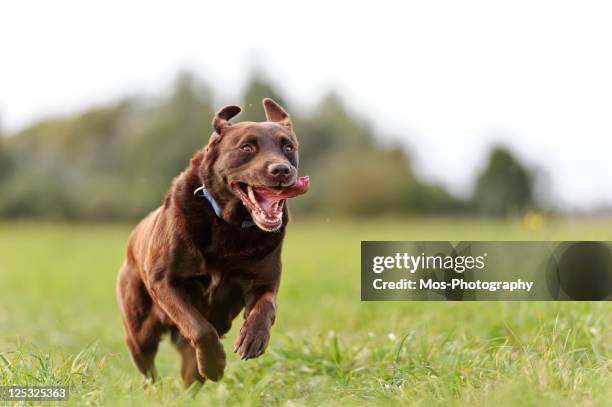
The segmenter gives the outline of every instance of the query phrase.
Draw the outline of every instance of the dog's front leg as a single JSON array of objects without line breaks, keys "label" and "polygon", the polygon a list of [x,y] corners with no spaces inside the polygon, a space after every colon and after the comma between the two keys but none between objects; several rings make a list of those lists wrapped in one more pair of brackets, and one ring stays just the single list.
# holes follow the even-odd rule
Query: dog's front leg
[{"label": "dog's front leg", "polygon": [[182,335],[190,341],[196,352],[198,370],[201,375],[213,381],[217,381],[222,378],[225,365],[225,354],[217,332],[210,322],[187,300],[187,296],[180,286],[172,283],[169,279],[158,279],[150,284],[152,293],[157,303],[168,315],[178,327]]},{"label": "dog's front leg", "polygon": [[273,288],[253,291],[247,295],[247,301],[245,313],[245,321],[236,340],[234,352],[238,352],[243,360],[257,357],[264,353],[269,341],[271,328],[275,320],[276,312],[276,292]]}]

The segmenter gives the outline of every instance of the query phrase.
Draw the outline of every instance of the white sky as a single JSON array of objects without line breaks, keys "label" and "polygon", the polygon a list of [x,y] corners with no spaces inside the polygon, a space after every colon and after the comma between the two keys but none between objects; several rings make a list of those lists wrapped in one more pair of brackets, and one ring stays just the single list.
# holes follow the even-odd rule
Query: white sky
[{"label": "white sky", "polygon": [[0,112],[4,128],[16,130],[42,117],[73,112],[95,104],[111,101],[127,93],[162,92],[180,69],[191,69],[225,97],[222,102],[235,102],[253,66],[262,66],[294,106],[309,108],[328,90],[337,90],[352,109],[367,116],[378,129],[390,135],[401,136],[417,155],[418,170],[430,179],[442,181],[456,192],[466,191],[492,143],[500,141],[519,153],[524,160],[545,170],[550,176],[554,200],[570,208],[586,208],[612,201],[612,4],[604,2],[520,1],[379,1],[361,5],[356,2],[330,1],[286,2],[278,1],[66,1],[17,1],[0,4]]}]

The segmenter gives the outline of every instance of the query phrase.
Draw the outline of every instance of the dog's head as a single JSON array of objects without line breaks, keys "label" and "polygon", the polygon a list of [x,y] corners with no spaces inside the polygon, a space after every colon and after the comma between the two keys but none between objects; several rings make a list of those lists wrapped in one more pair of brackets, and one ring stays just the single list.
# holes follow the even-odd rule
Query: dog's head
[{"label": "dog's head", "polygon": [[260,229],[270,232],[278,230],[282,225],[286,199],[306,193],[309,188],[309,177],[298,177],[298,141],[294,132],[290,116],[281,106],[271,99],[267,98],[263,100],[267,122],[250,122],[230,123],[229,120],[241,111],[240,107],[231,105],[223,107],[214,115],[213,122],[214,132],[206,149],[205,167],[203,177],[208,188],[221,205],[224,219],[228,221],[237,214],[236,206],[243,204],[251,218]]}]

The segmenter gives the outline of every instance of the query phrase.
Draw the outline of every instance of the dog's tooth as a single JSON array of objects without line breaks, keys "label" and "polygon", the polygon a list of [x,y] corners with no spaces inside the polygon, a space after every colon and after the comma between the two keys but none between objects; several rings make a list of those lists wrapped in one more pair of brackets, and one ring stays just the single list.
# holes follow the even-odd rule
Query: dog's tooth
[{"label": "dog's tooth", "polygon": [[247,187],[248,195],[251,200],[253,203],[257,203],[257,201],[254,194],[253,189],[251,185],[248,185]]}]

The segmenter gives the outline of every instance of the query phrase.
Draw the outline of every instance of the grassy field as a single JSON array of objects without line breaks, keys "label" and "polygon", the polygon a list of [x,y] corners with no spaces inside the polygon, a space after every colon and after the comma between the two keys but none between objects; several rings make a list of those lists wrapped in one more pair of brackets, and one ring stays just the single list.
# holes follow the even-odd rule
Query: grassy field
[{"label": "grassy field", "polygon": [[295,223],[290,226],[284,252],[284,271],[280,294],[278,317],[267,354],[257,360],[241,361],[230,351],[239,323],[235,325],[224,341],[229,357],[225,378],[219,383],[207,383],[194,400],[183,390],[179,377],[178,354],[164,341],[157,359],[161,378],[156,385],[143,390],[142,379],[128,356],[115,297],[115,275],[123,256],[130,225],[72,225],[0,222],[0,384],[71,384],[71,405],[101,404],[106,405],[358,405],[362,403],[412,405],[529,405],[576,406],[609,405],[612,401],[612,303],[426,303],[422,302],[360,303],[359,264],[360,240],[500,240],[581,239],[612,240],[612,222],[592,221],[549,221],[541,228],[528,228],[521,224],[471,220],[386,220],[362,223],[350,222]]}]

